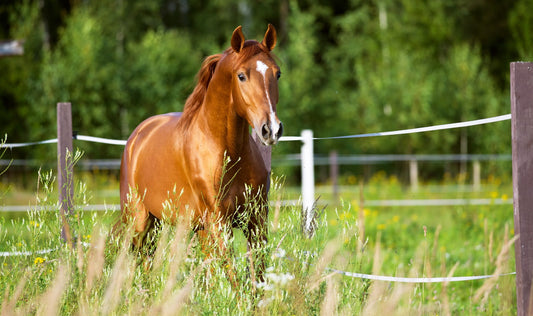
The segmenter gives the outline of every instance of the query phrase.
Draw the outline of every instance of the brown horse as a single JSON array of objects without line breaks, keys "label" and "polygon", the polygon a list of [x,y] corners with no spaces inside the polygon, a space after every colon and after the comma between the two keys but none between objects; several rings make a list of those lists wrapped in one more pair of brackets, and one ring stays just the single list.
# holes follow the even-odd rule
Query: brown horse
[{"label": "brown horse", "polygon": [[[265,165],[260,146],[269,146],[277,143],[282,133],[283,128],[277,114],[279,68],[271,54],[277,40],[275,28],[270,24],[261,43],[245,39],[240,26],[235,29],[231,38],[231,46],[221,54],[206,57],[198,74],[198,83],[186,102],[183,113],[169,113],[151,117],[142,122],[129,137],[122,157],[120,190],[122,215],[122,222],[133,226],[136,233],[133,243],[139,247],[143,242],[143,237],[155,218],[159,219],[166,218],[173,222],[184,217],[192,224],[192,229],[197,232],[206,256],[218,255],[226,259],[228,246],[224,240],[223,232],[231,234],[232,227],[242,228],[251,250],[258,249],[266,244],[268,207],[267,200],[270,166]],[[265,261],[258,257],[254,269],[257,273],[257,279],[261,280]],[[254,198],[253,211],[245,210],[246,196]],[[257,144],[250,135],[250,125],[262,144]]]}]

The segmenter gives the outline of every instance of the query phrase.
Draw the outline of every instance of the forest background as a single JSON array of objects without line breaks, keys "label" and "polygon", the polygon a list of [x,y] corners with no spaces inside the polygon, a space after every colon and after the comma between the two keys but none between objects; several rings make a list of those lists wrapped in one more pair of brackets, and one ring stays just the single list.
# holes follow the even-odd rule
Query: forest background
[{"label": "forest background", "polygon": [[[185,99],[192,90],[202,59],[228,47],[231,34],[236,26],[242,25],[247,38],[261,39],[269,22],[278,29],[278,45],[275,50],[282,72],[278,113],[285,126],[285,135],[298,135],[302,129],[313,129],[315,137],[323,137],[403,129],[484,118],[510,113],[509,98],[509,62],[533,59],[533,2],[529,0],[508,1],[488,0],[367,0],[271,0],[253,1],[233,0],[201,1],[179,0],[34,0],[2,0],[0,4],[0,39],[24,40],[24,55],[0,58],[0,134],[7,134],[7,143],[33,141],[54,138],[56,133],[56,103],[65,101],[73,103],[73,129],[80,134],[125,140],[137,124],[151,115],[182,110]],[[394,137],[344,141],[332,140],[315,142],[315,152],[326,154],[333,149],[342,154],[510,154],[510,121],[479,127]],[[45,146],[18,149],[4,158],[31,159],[55,161],[55,151]],[[120,158],[122,147],[83,143],[84,157],[93,159]],[[278,144],[273,156],[299,152],[299,142]],[[497,164],[486,172],[510,173],[510,163],[502,167]],[[433,171],[442,176],[441,170],[428,169],[426,176],[431,177]]]}]

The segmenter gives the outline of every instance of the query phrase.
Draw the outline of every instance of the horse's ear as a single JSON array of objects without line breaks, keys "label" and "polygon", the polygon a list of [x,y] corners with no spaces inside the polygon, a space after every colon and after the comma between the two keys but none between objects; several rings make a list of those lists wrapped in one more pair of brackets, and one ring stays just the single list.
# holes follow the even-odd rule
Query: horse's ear
[{"label": "horse's ear", "polygon": [[231,46],[235,52],[239,53],[242,50],[245,40],[242,30],[242,26],[238,26],[233,32],[231,40]]},{"label": "horse's ear", "polygon": [[273,50],[276,44],[277,38],[277,34],[275,28],[272,24],[269,24],[263,40],[262,43],[269,51]]}]

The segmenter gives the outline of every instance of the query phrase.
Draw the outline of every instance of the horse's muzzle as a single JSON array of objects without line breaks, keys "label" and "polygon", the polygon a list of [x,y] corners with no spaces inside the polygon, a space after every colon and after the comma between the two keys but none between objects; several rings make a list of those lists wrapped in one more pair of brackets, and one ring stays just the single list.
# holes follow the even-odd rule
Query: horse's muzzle
[{"label": "horse's muzzle", "polygon": [[282,122],[279,122],[279,124],[263,124],[261,128],[261,130],[260,137],[263,143],[268,146],[277,144],[279,140],[283,133],[283,126]]}]

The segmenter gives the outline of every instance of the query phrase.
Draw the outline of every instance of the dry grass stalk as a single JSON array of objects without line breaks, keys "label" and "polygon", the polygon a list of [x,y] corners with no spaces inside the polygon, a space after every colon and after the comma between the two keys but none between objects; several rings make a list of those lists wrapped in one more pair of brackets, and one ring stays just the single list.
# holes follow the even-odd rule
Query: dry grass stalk
[{"label": "dry grass stalk", "polygon": [[491,231],[489,238],[489,252],[488,250],[489,256],[489,261],[492,262],[494,258],[493,257],[493,239],[494,231]]},{"label": "dry grass stalk", "polygon": [[[16,302],[18,301],[22,294],[28,279],[28,272],[25,277],[24,276],[18,284],[10,300],[9,297],[9,287],[7,287],[4,295],[4,299],[2,303],[2,307],[0,311],[0,315],[4,316],[19,315],[15,310],[16,306]],[[23,312],[19,314],[24,314]]]},{"label": "dry grass stalk", "polygon": [[338,297],[337,284],[333,275],[330,275],[326,280],[326,291],[325,296],[322,302],[320,310],[320,316],[326,316],[333,315],[337,314],[338,301]]},{"label": "dry grass stalk", "polygon": [[333,259],[338,252],[342,244],[342,237],[333,240],[327,243],[323,252],[318,261],[315,265],[315,272],[309,280],[308,285],[308,291],[312,291],[317,288],[318,288],[320,284],[324,279],[322,276],[328,265],[330,265]]},{"label": "dry grass stalk", "polygon": [[[382,300],[386,293],[387,283],[378,281],[373,281],[369,289],[369,293],[364,306],[363,310],[362,315],[382,315]],[[372,275],[379,275],[381,268],[382,263],[381,258],[381,234],[382,233],[378,232],[376,240],[375,250],[373,260]]]},{"label": "dry grass stalk", "polygon": [[484,283],[476,292],[474,296],[474,301],[479,302],[481,299],[481,303],[483,306],[487,302],[489,295],[496,284],[500,274],[504,273],[508,263],[509,259],[509,253],[512,246],[519,236],[515,235],[510,241],[508,237],[509,235],[509,230],[507,224],[505,227],[504,239],[504,243],[500,252],[496,260],[496,267],[491,278],[487,279]]},{"label": "dry grass stalk", "polygon": [[166,255],[168,248],[168,244],[169,226],[164,224],[160,232],[158,232],[159,238],[155,252],[153,258],[151,265],[151,271],[158,273],[163,268],[164,262],[168,259]]},{"label": "dry grass stalk", "polygon": [[134,265],[135,260],[132,257],[129,252],[132,233],[132,228],[128,229],[126,238],[124,238],[116,260],[112,270],[110,280],[104,294],[103,300],[101,306],[100,314],[110,314],[116,309],[121,300],[121,291],[127,287],[127,283],[131,283],[133,277]]},{"label": "dry grass stalk", "polygon": [[47,290],[37,301],[37,308],[36,315],[57,315],[59,310],[61,299],[66,289],[67,284],[70,278],[70,270],[67,265],[62,264],[58,266],[58,271],[55,278]]},{"label": "dry grass stalk", "polygon": [[87,274],[86,278],[85,287],[86,294],[90,293],[95,283],[101,278],[103,271],[105,260],[104,254],[105,246],[105,237],[100,231],[98,227],[93,230],[92,235],[94,238],[90,245],[90,248],[88,254]]},{"label": "dry grass stalk", "polygon": [[279,194],[278,193],[275,205],[273,222],[272,223],[272,232],[276,232],[279,228],[280,227],[279,220],[281,205],[281,195]]},{"label": "dry grass stalk", "polygon": [[[447,281],[442,284],[442,288],[441,295],[443,303],[442,302],[443,308],[443,315],[449,316],[451,313],[450,304],[448,294],[447,292],[448,286],[450,282],[448,281]],[[447,277],[449,278],[453,277],[454,274],[459,265],[458,261],[452,268],[448,274]]]},{"label": "dry grass stalk", "polygon": [[365,227],[364,204],[364,190],[363,185],[364,183],[362,179],[359,184],[359,196],[360,194],[359,205],[357,223],[358,230],[357,245],[357,253],[361,253],[363,249],[365,242]]},{"label": "dry grass stalk", "polygon": [[[89,250],[87,255],[86,274],[84,287],[84,291],[79,295],[79,311],[80,315],[89,315],[91,312],[89,301],[91,297],[91,293],[96,282],[101,279],[103,272],[105,260],[104,254],[106,237],[101,233],[98,226],[93,229],[92,236],[94,236],[89,246]],[[92,311],[93,315],[96,311]]]},{"label": "dry grass stalk", "polygon": [[170,295],[171,291],[176,283],[177,276],[184,260],[186,259],[188,246],[185,241],[187,236],[188,225],[184,223],[177,226],[174,237],[170,246],[170,256],[167,257],[167,260],[171,260],[169,277],[165,286],[164,292],[164,296]]}]

